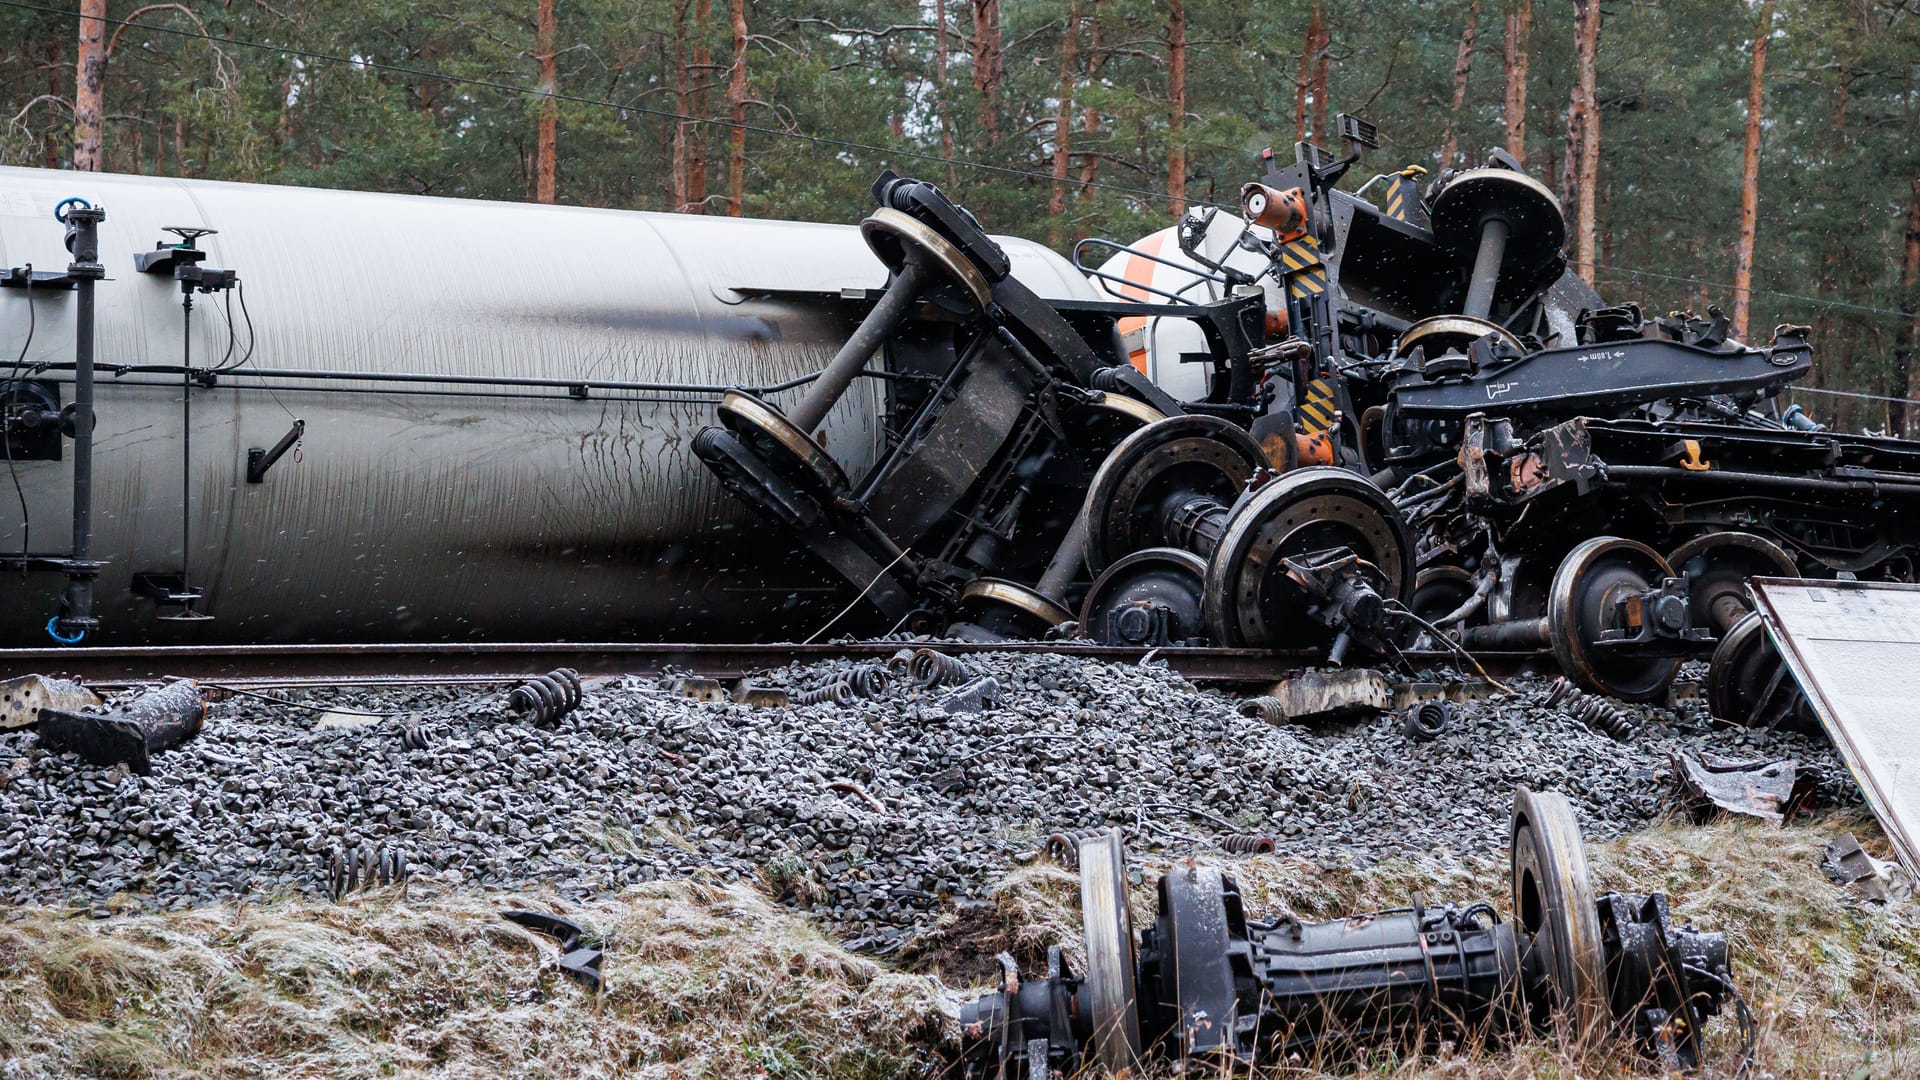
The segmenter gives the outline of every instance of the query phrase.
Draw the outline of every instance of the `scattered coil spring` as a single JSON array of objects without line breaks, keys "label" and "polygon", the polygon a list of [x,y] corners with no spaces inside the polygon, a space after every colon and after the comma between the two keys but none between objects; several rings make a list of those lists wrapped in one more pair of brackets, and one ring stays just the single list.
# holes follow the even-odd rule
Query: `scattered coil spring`
[{"label": "scattered coil spring", "polygon": [[845,707],[852,704],[855,698],[854,690],[847,681],[840,680],[807,690],[797,692],[791,696],[794,704],[803,706],[824,703],[829,703]]},{"label": "scattered coil spring", "polygon": [[1285,724],[1289,717],[1282,702],[1276,698],[1268,696],[1246,699],[1239,704],[1239,711],[1242,715],[1259,719],[1270,724]]},{"label": "scattered coil spring", "polygon": [[1054,860],[1069,870],[1078,870],[1078,848],[1081,840],[1099,836],[1107,832],[1107,828],[1083,828],[1085,829],[1057,831],[1050,834],[1042,841],[1040,853]]},{"label": "scattered coil spring", "polygon": [[1235,854],[1272,854],[1276,849],[1275,841],[1270,836],[1251,834],[1237,834],[1227,836],[1219,841],[1219,847],[1224,851]]},{"label": "scattered coil spring", "polygon": [[404,854],[394,848],[377,849],[369,845],[353,851],[336,850],[328,861],[329,896],[336,902],[352,891],[378,886],[404,885],[410,877],[410,866]]},{"label": "scattered coil spring", "polygon": [[878,663],[866,663],[856,667],[847,680],[855,695],[864,698],[878,698],[885,693],[892,681],[893,675],[886,666]]},{"label": "scattered coil spring", "polygon": [[422,726],[410,724],[403,727],[399,737],[402,747],[407,750],[423,750],[428,748],[433,740]]},{"label": "scattered coil spring", "polygon": [[1635,726],[1623,711],[1607,702],[1580,690],[1564,677],[1558,677],[1549,685],[1546,698],[1547,707],[1560,709],[1581,722],[1618,740],[1624,741],[1632,738],[1636,730]]},{"label": "scattered coil spring", "polygon": [[509,695],[509,705],[516,713],[529,714],[536,723],[547,725],[555,723],[580,705],[583,693],[581,681],[577,673],[571,668],[559,668],[547,674],[530,680],[516,687]]},{"label": "scattered coil spring", "polygon": [[1421,742],[1430,741],[1446,731],[1452,720],[1452,707],[1446,702],[1437,700],[1419,703],[1406,710],[1402,723],[1403,729],[1409,738]]},{"label": "scattered coil spring", "polygon": [[895,677],[902,678],[910,678],[912,661],[915,649],[910,648],[902,648],[890,656],[885,662],[885,666],[889,673]]},{"label": "scattered coil spring", "polygon": [[916,686],[922,689],[929,689],[943,685],[961,683],[971,680],[974,676],[973,670],[961,660],[928,648],[920,648],[913,653],[910,663],[910,674]]}]

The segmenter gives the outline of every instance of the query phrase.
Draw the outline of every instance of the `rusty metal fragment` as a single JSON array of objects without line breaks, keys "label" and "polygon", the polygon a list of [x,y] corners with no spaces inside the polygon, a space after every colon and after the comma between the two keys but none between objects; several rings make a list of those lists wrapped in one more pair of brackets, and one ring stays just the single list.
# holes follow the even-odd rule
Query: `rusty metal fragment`
[{"label": "rusty metal fragment", "polygon": [[42,709],[37,730],[40,740],[57,752],[71,752],[98,766],[126,765],[133,773],[150,774],[152,756],[192,740],[202,731],[207,701],[199,685],[186,679],[146,692],[104,713]]},{"label": "rusty metal fragment", "polygon": [[34,724],[39,718],[42,710],[48,708],[73,711],[99,707],[104,701],[98,694],[77,682],[33,674],[0,681],[0,730],[11,730]]},{"label": "rusty metal fragment", "polygon": [[1670,753],[1676,780],[1698,803],[1780,824],[1794,811],[1810,806],[1814,787],[1808,778],[1800,776],[1796,762],[1788,758],[1739,760],[1703,752],[1698,759],[1676,749]]},{"label": "rusty metal fragment", "polygon": [[1920,865],[1920,727],[1915,721],[1915,702],[1920,699],[1920,585],[1776,578],[1754,578],[1748,581],[1766,628],[1880,822],[1909,877]]}]

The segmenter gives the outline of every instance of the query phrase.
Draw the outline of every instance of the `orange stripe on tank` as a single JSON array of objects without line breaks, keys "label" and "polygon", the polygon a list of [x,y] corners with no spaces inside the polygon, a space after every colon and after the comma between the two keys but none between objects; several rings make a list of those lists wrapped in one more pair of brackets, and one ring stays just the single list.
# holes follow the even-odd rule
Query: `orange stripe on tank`
[{"label": "orange stripe on tank", "polygon": [[[1159,264],[1134,252],[1129,252],[1121,274],[1126,283],[1119,286],[1121,296],[1132,301],[1147,302],[1151,295],[1144,286],[1151,283]],[[1151,256],[1158,256],[1166,238],[1165,231],[1148,236],[1136,246],[1139,252]],[[1146,317],[1127,317],[1118,321],[1117,328],[1123,336],[1146,327],[1148,321]],[[1144,346],[1129,353],[1130,364],[1143,374],[1147,374],[1147,350]]]}]

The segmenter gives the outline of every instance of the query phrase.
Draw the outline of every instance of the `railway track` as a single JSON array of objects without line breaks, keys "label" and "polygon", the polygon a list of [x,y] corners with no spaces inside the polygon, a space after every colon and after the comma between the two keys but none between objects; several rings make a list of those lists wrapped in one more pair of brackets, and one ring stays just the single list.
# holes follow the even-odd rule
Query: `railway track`
[{"label": "railway track", "polygon": [[[902,648],[926,644],[955,656],[995,652],[1048,653],[1122,664],[1160,662],[1197,684],[1254,684],[1277,681],[1289,672],[1320,662],[1314,654],[1211,647],[1122,647],[1070,642],[914,642],[870,640],[813,644],[760,644],[573,642],[505,643],[396,643],[182,646],[103,646],[64,648],[0,649],[0,679],[30,672],[77,679],[98,686],[122,685],[173,676],[251,686],[364,685],[513,681],[558,667],[571,667],[583,675],[657,675],[673,671],[719,678],[733,678],[790,664],[825,660],[886,658]],[[1489,669],[1513,671],[1537,659],[1531,652],[1476,654]],[[1417,667],[1457,663],[1447,653],[1407,652],[1405,657]]]}]

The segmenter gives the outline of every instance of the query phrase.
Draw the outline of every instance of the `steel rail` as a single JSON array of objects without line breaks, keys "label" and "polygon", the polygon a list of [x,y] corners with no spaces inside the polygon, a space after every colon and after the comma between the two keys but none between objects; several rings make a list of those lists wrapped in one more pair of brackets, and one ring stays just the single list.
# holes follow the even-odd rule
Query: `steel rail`
[{"label": "steel rail", "polygon": [[[563,666],[588,676],[655,675],[677,672],[719,678],[735,678],[788,665],[836,659],[884,659],[901,650],[928,647],[955,656],[1001,653],[1051,654],[1119,664],[1161,663],[1186,678],[1200,683],[1272,683],[1299,669],[1323,662],[1317,654],[1205,647],[1119,647],[1080,642],[950,642],[867,640],[806,645],[596,642],[480,643],[408,643],[122,646],[0,649],[0,678],[30,673],[79,679],[95,685],[118,685],[175,676],[252,686],[325,686],[516,681]],[[1535,658],[1531,653],[1482,655],[1500,667],[1521,666]],[[1406,653],[1416,665],[1447,665],[1455,659],[1449,653]]]}]

